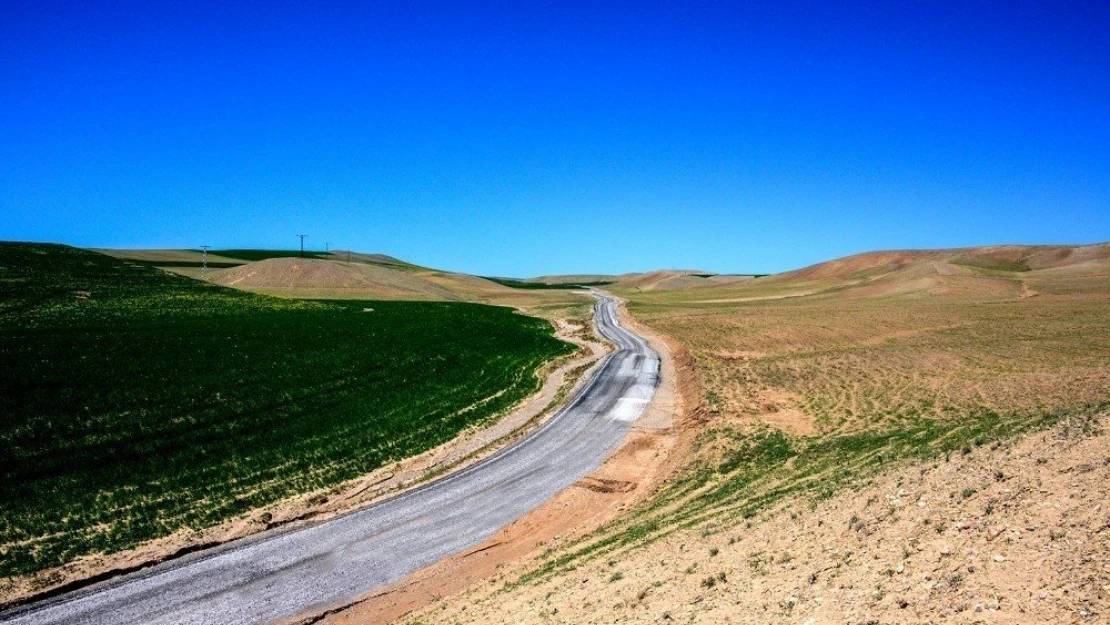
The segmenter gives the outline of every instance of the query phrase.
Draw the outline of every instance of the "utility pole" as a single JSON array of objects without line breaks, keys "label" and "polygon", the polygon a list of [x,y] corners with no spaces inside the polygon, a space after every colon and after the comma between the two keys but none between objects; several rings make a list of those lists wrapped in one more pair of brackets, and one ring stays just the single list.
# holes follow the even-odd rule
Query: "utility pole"
[{"label": "utility pole", "polygon": [[201,245],[202,253],[202,280],[206,280],[207,258],[207,254],[211,246],[207,245]]},{"label": "utility pole", "polygon": [[300,257],[302,257],[303,259],[304,253],[304,239],[309,235],[303,234],[299,234],[295,236],[298,236],[300,239]]},{"label": "utility pole", "polygon": [[330,244],[329,242],[325,242],[325,253],[326,255],[329,254],[329,250]]}]

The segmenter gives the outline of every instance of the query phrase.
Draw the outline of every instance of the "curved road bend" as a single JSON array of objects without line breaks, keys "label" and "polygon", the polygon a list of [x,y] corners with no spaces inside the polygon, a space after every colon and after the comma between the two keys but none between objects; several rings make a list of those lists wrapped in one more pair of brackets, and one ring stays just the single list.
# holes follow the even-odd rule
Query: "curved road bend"
[{"label": "curved road bend", "polygon": [[618,324],[614,299],[596,292],[595,318],[600,333],[617,346],[565,408],[527,438],[462,471],[355,512],[297,530],[272,531],[178,559],[57,598],[0,614],[0,624],[45,624],[120,625],[132,623],[179,625],[249,625],[267,623],[352,602],[366,593],[481,542],[596,468],[621,442],[631,423],[642,414],[658,386],[659,358],[646,341]]}]

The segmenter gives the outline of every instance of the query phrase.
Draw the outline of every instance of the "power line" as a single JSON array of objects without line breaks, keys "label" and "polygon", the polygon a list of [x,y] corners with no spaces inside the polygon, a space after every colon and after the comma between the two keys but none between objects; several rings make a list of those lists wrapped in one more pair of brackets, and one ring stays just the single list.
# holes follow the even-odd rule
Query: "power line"
[{"label": "power line", "polygon": [[304,253],[304,239],[309,235],[303,234],[299,234],[295,236],[298,236],[300,239],[300,257],[302,257],[303,259]]},{"label": "power line", "polygon": [[211,246],[207,245],[201,245],[202,253],[202,280],[206,279],[207,259],[207,254]]}]

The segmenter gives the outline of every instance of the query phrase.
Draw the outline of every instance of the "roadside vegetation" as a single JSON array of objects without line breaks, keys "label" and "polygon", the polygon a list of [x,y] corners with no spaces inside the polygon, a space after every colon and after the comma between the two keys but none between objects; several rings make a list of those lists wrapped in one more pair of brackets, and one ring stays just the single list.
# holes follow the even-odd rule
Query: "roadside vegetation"
[{"label": "roadside vegetation", "polygon": [[0,424],[0,576],[27,575],[95,552],[113,553],[183,529],[202,529],[285,497],[339,483],[446,442],[464,429],[499,415],[538,388],[537,368],[574,348],[554,337],[550,323],[500,307],[448,302],[302,301],[264,297],[202,283],[139,264],[65,246],[4,243],[0,245]]}]

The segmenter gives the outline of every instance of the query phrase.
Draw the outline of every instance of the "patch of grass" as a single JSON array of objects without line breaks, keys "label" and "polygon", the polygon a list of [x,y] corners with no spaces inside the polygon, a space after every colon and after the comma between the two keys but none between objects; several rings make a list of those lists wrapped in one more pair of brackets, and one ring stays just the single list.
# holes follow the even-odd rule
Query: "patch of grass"
[{"label": "patch of grass", "polygon": [[[894,463],[910,459],[943,458],[944,454],[980,438],[996,439],[1043,428],[1075,415],[1110,409],[1110,404],[1075,410],[1064,410],[1038,415],[1016,414],[982,414],[964,421],[917,421],[912,427],[878,432],[867,432],[813,439],[790,437],[778,431],[760,430],[744,435],[732,432],[737,455],[722,461],[695,463],[647,504],[548,557],[541,565],[508,584],[508,588],[546,578],[588,561],[626,550],[642,548],[676,533],[711,521],[717,524],[738,524],[790,497],[824,498],[875,475]],[[943,523],[936,525],[939,534],[946,528]]]},{"label": "patch of grass", "polygon": [[[127,262],[157,267],[174,268],[201,268],[206,266],[200,261],[154,261],[129,259]],[[237,262],[209,261],[206,265],[208,269],[219,269],[237,267],[246,264]]]},{"label": "patch of grass", "polygon": [[507,287],[530,290],[551,290],[555,289],[559,290],[576,289],[607,285],[612,283],[607,281],[584,282],[578,283],[565,283],[551,284],[507,278],[489,277],[482,277],[485,279]]},{"label": "patch of grass", "polygon": [[539,387],[535,371],[549,360],[574,350],[554,337],[550,324],[507,308],[459,303],[293,301],[241,293],[94,253],[62,246],[4,243],[0,253],[0,461],[0,577],[32,573],[90,553],[119,551],[184,528],[201,529],[288,496],[325,488],[446,442],[463,430],[500,414]]},{"label": "patch of grass", "polygon": [[1025,272],[1030,271],[1030,267],[1020,262],[1014,262],[996,259],[966,256],[961,256],[951,260],[952,264],[970,267],[997,271],[1016,272]]},{"label": "patch of grass", "polygon": [[268,259],[279,258],[302,257],[306,258],[325,259],[332,257],[331,254],[318,252],[306,251],[302,253],[298,250],[277,250],[255,249],[227,249],[223,250],[209,250],[210,254],[228,258],[238,259],[250,262],[254,262]]}]

